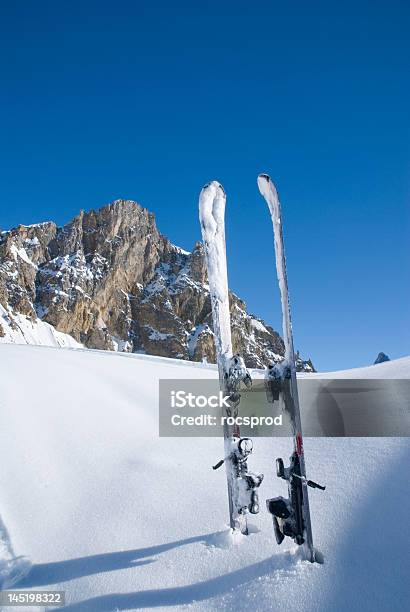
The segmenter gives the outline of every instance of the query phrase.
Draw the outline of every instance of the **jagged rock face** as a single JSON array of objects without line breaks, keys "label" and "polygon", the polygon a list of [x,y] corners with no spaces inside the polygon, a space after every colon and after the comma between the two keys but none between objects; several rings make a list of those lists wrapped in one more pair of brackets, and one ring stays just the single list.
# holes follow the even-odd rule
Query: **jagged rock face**
[{"label": "jagged rock face", "polygon": [[[38,317],[91,348],[137,352],[199,361],[205,359],[215,363],[211,308],[203,248],[198,242],[191,254],[181,250],[159,233],[153,215],[133,201],[119,200],[96,211],[82,212],[61,229],[51,222],[28,227],[22,226],[8,232],[2,232],[0,239],[0,304],[11,312],[19,312],[34,320]],[[243,354],[248,367],[260,367],[273,360],[279,361],[285,352],[283,342],[278,333],[257,318],[247,313],[245,303],[231,292],[230,302],[234,351]],[[298,369],[306,369],[303,361],[299,359]]]},{"label": "jagged rock face", "polygon": [[55,235],[57,230],[56,225],[51,222],[28,227],[20,226],[12,230],[0,233],[0,304],[5,308],[10,307],[14,310],[23,314],[34,320],[36,316],[33,304],[36,298],[36,291],[35,284],[38,267],[46,263],[50,258],[48,246]]},{"label": "jagged rock face", "polygon": [[71,335],[77,340],[91,347],[113,349],[120,345],[122,349],[132,350],[134,346],[130,333],[132,325],[131,303],[140,293],[140,287],[147,283],[153,275],[157,265],[171,244],[160,235],[156,227],[154,216],[132,201],[118,201],[97,211],[83,212],[71,222],[57,231],[49,246],[50,260],[38,270],[36,282],[36,310],[42,318],[60,330]]}]

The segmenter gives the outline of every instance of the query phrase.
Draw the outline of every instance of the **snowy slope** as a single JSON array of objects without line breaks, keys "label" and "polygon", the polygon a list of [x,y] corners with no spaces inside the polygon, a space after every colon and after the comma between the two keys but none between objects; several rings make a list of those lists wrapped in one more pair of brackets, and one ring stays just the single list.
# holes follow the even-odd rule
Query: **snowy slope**
[{"label": "snowy slope", "polygon": [[[265,511],[250,520],[254,533],[233,543],[226,535],[227,507],[225,474],[210,467],[221,456],[223,443],[218,439],[159,439],[157,435],[157,378],[216,378],[216,367],[152,357],[95,351],[58,349],[30,346],[0,345],[1,381],[0,422],[0,531],[3,535],[2,555],[29,555],[35,566],[20,587],[66,590],[67,610],[100,611],[150,609],[202,610],[357,611],[407,610],[410,588],[407,574],[410,500],[404,482],[410,449],[407,439],[306,439],[305,446],[308,472],[316,481],[327,483],[326,493],[311,491],[311,508],[315,542],[325,556],[325,566],[313,565],[299,560],[291,545],[276,546],[270,518]],[[285,492],[285,486],[273,474],[273,458],[291,453],[289,439],[255,439],[255,452],[250,462],[251,468],[265,473],[260,499]],[[383,377],[394,375],[394,361],[362,370],[361,375],[371,376],[376,367]],[[402,375],[410,376],[410,357],[399,362]]]},{"label": "snowy slope", "polygon": [[0,343],[25,344],[32,344],[42,346],[79,348],[83,346],[69,335],[58,331],[51,325],[38,318],[34,321],[22,314],[6,310],[3,306],[0,305],[0,327],[4,335],[0,337]]}]

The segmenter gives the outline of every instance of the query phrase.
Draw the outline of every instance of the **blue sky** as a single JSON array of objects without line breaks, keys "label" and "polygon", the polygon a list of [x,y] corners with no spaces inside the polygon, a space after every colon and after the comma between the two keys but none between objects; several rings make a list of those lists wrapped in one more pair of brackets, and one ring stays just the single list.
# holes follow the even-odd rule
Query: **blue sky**
[{"label": "blue sky", "polygon": [[200,236],[196,202],[202,185],[210,179],[220,179],[228,193],[227,228],[230,285],[254,311],[278,329],[280,312],[274,268],[271,227],[266,207],[256,188],[256,175],[264,170],[276,181],[282,199],[296,347],[313,360],[317,368],[324,370],[370,364],[381,349],[393,357],[409,354],[410,122],[410,45],[409,41],[410,5],[406,1],[310,2],[123,2],[62,2],[2,3],[0,47],[2,68],[0,182],[0,228],[52,219],[61,225],[82,209],[96,208],[119,197],[135,199],[156,214],[159,229],[177,244],[189,250]]}]

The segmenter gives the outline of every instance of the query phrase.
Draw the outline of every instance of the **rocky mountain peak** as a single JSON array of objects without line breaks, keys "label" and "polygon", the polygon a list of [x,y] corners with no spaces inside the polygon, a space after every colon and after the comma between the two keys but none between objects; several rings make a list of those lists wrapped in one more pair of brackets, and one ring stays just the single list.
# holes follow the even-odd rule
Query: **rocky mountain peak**
[{"label": "rocky mountain peak", "polygon": [[[21,226],[0,234],[0,303],[11,322],[17,313],[34,321],[40,319],[90,348],[138,352],[186,359],[215,361],[211,309],[203,245],[198,241],[190,254],[175,246],[158,231],[154,215],[134,201],[120,199],[97,210],[82,211],[62,228],[51,222],[30,226]],[[281,360],[284,352],[283,342],[278,333],[256,316],[249,315],[242,299],[230,293],[234,351],[242,353],[249,367],[260,367],[273,360]],[[311,366],[299,358],[298,368],[310,370]]]}]

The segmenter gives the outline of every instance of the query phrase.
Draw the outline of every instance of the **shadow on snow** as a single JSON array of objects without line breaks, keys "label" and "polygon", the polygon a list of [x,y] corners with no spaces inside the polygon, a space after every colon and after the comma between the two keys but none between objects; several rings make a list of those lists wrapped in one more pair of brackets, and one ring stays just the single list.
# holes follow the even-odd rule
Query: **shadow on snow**
[{"label": "shadow on snow", "polygon": [[[298,557],[288,551],[249,566],[223,575],[190,585],[154,590],[139,591],[128,593],[114,593],[95,597],[76,603],[66,605],[62,610],[79,612],[92,611],[106,612],[114,610],[126,610],[151,607],[181,605],[222,595],[241,585],[278,570],[293,569]],[[133,550],[95,555],[58,562],[34,565],[28,577],[19,583],[19,588],[42,587],[104,572],[127,569],[149,564],[155,561],[153,556],[175,548],[197,542],[212,546],[218,539],[218,533],[214,533],[180,540],[156,546]]]}]

